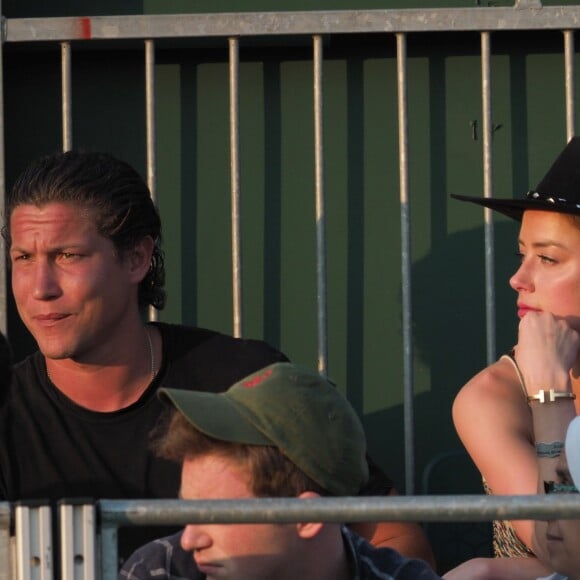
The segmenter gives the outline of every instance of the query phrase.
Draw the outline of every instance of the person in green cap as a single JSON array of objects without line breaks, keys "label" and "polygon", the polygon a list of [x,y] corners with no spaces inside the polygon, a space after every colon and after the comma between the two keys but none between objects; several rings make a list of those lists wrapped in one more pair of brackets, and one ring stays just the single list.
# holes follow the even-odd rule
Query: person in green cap
[{"label": "person in green cap", "polygon": [[[262,369],[236,383],[222,394],[162,388],[159,397],[174,409],[168,424],[154,440],[154,449],[160,457],[182,464],[180,497],[184,499],[237,499],[275,497],[315,498],[321,496],[356,496],[368,479],[365,433],[356,412],[331,382],[317,373],[290,363],[276,363]],[[335,523],[305,522],[286,524],[189,524],[178,534],[146,544],[132,555],[122,568],[120,579],[141,580],[149,578],[181,579],[180,563],[173,559],[174,547],[179,544],[196,563],[200,578],[241,580],[313,578],[318,580],[365,579],[428,580],[440,578],[425,561],[406,558],[392,548],[375,548],[347,527]]]}]

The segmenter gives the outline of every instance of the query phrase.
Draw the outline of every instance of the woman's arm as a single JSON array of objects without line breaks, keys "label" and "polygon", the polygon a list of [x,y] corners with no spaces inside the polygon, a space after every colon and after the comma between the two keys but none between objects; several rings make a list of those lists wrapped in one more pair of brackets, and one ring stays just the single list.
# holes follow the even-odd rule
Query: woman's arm
[{"label": "woman's arm", "polygon": [[[538,492],[543,493],[543,482],[557,480],[556,469],[563,449],[568,425],[576,415],[575,398],[573,393],[570,372],[577,358],[580,341],[578,335],[565,321],[545,312],[530,312],[520,321],[518,343],[515,351],[515,356],[524,379],[533,421],[534,444],[538,467]],[[546,521],[535,521],[533,542],[534,550],[542,560],[548,557],[546,549]]]},{"label": "woman's arm", "polygon": [[443,577],[446,580],[536,580],[551,573],[538,559],[532,558],[514,558],[475,558],[463,563],[444,574]]},{"label": "woman's arm", "polygon": [[[406,557],[423,559],[435,569],[435,559],[430,545],[424,530],[419,524],[411,522],[359,522],[349,526],[376,547],[389,547],[398,551]],[[369,467],[369,480],[360,493],[361,496],[391,496],[398,495],[390,478],[372,458],[367,455],[367,459]]]},{"label": "woman's arm", "polygon": [[[366,539],[372,544],[377,547],[389,547],[396,550],[405,556],[411,558],[418,558],[423,560],[430,564],[433,569],[437,569],[434,556],[431,546],[423,529],[419,524],[412,522],[360,522],[349,525],[353,530]],[[391,489],[388,496],[397,495],[395,490]]]},{"label": "woman's arm", "polygon": [[[473,461],[495,495],[535,494],[537,490],[538,468],[533,441],[533,433],[530,411],[512,363],[505,359],[501,359],[474,377],[460,390],[453,403],[453,419],[457,433]],[[519,538],[532,550],[533,521],[512,521],[513,525]]]},{"label": "woman's arm", "polygon": [[[570,371],[578,354],[579,336],[562,320],[558,321],[548,313],[530,312],[521,321],[515,355],[528,392],[523,392],[514,368],[509,361],[503,359],[485,369],[465,385],[456,397],[453,408],[453,417],[456,429],[465,447],[495,495],[536,494],[544,479],[555,479],[555,458],[537,456],[536,443],[548,445],[546,453],[550,453],[550,446],[564,437],[567,425],[575,413],[572,399],[560,399],[552,403],[527,402],[527,395],[536,395],[542,390],[549,394],[550,387],[562,393],[571,392]],[[543,542],[543,522],[512,521],[518,537],[541,558],[545,557]],[[541,454],[546,447],[540,446]]]}]

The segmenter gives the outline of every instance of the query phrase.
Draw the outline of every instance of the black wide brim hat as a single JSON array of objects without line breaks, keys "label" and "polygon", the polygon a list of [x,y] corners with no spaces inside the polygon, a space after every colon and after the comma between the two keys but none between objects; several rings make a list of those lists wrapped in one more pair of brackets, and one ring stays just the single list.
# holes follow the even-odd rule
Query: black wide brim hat
[{"label": "black wide brim hat", "polygon": [[492,209],[517,220],[521,221],[524,211],[529,210],[551,211],[563,213],[580,215],[580,137],[573,137],[556,159],[544,177],[535,189],[526,193],[524,199],[512,199],[480,198],[451,194],[452,198],[464,201],[468,201]]}]

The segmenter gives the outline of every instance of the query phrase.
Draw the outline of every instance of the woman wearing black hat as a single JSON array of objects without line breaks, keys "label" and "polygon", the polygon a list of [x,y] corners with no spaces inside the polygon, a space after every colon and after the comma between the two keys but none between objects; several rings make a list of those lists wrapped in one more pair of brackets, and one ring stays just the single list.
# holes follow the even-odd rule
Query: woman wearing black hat
[{"label": "woman wearing black hat", "polygon": [[[536,189],[527,193],[524,199],[515,200],[453,196],[458,199],[483,205],[521,221],[519,241],[520,266],[510,280],[510,285],[517,293],[517,307],[520,320],[517,344],[514,349],[471,379],[459,392],[453,406],[454,423],[461,440],[482,474],[487,492],[500,495],[536,494],[542,487],[542,482],[555,480],[555,468],[564,443],[566,428],[578,411],[576,397],[580,392],[580,165],[580,138],[572,138]],[[545,561],[546,547],[545,522],[515,521],[494,523],[494,548],[496,556],[519,557],[539,556],[539,561],[527,560],[519,575],[512,567],[508,578],[535,578],[549,571],[539,563]]]}]

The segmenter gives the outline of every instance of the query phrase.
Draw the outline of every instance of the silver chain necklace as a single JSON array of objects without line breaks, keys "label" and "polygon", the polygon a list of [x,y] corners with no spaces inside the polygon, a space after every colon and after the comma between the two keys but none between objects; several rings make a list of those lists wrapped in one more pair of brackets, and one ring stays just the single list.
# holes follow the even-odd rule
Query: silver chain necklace
[{"label": "silver chain necklace", "polygon": [[[156,373],[155,355],[153,346],[149,330],[145,327],[145,333],[147,341],[149,353],[150,363],[150,376],[149,381],[147,387],[154,380]],[[45,363],[47,377],[51,383],[55,384],[54,383],[48,369],[48,365]]]}]

